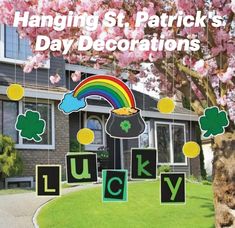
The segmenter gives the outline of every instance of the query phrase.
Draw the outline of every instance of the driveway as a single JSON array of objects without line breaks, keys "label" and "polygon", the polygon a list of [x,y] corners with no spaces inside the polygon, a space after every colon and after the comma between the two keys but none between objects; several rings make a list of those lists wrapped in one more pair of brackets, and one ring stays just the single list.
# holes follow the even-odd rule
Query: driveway
[{"label": "driveway", "polygon": [[[48,201],[54,198],[55,197],[37,197],[35,192],[31,192],[29,193],[14,194],[6,195],[1,195],[0,198],[0,228],[32,228],[34,227],[33,222],[33,217],[38,208],[44,204]],[[84,185],[68,188],[62,189],[62,195],[75,191],[80,191],[78,190],[94,187],[98,185],[94,184],[86,184],[88,185]]]}]

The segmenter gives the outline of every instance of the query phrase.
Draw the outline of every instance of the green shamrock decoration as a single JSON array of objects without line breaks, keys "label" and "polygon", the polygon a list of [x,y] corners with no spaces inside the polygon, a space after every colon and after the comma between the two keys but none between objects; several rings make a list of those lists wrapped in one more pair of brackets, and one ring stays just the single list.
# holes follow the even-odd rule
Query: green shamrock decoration
[{"label": "green shamrock decoration", "polygon": [[131,128],[131,124],[130,121],[126,120],[125,120],[121,122],[120,125],[121,129],[127,133],[128,133],[129,129]]},{"label": "green shamrock decoration", "polygon": [[204,115],[199,118],[199,123],[201,130],[205,132],[203,136],[206,138],[209,138],[210,136],[214,136],[222,134],[225,132],[225,128],[229,125],[229,121],[227,113],[224,111],[220,111],[218,107],[214,106],[206,109],[205,108]]},{"label": "green shamrock decoration", "polygon": [[30,110],[27,110],[25,114],[18,115],[15,127],[20,133],[20,136],[25,139],[30,140],[35,140],[33,141],[38,142],[42,141],[41,135],[45,132],[45,128],[46,124],[45,120],[41,119],[41,116],[39,112]]}]

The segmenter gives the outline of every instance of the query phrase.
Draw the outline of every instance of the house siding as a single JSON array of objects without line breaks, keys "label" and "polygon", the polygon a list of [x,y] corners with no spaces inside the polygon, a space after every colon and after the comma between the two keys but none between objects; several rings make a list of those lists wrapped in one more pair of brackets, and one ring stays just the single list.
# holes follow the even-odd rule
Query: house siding
[{"label": "house siding", "polygon": [[130,174],[131,162],[131,148],[137,148],[139,147],[138,142],[138,138],[134,139],[123,139],[123,156],[124,162],[123,160],[124,169],[127,169]]},{"label": "house siding", "polygon": [[[186,136],[186,141],[190,140],[191,137],[192,141],[195,137],[194,129],[195,129],[193,124],[191,125],[186,121],[176,121],[169,119],[170,120],[156,119],[147,119],[146,117],[145,121],[149,121],[150,123],[150,129],[149,136],[150,136],[152,140],[150,140],[150,148],[156,148],[156,137],[155,124],[156,122],[175,123],[185,124]],[[199,157],[196,158],[191,160],[187,159],[187,164],[185,165],[170,165],[172,171],[175,172],[182,172],[186,173],[186,177],[192,174],[197,177],[201,176],[200,175],[200,164]],[[138,138],[135,139],[123,140],[123,144],[124,150],[123,149],[124,168],[130,171],[131,155],[131,148],[137,148],[139,147]],[[157,168],[161,165],[157,164]],[[188,133],[191,132],[190,134]]]},{"label": "house siding", "polygon": [[[62,164],[62,173],[65,174],[65,156],[69,150],[69,144],[71,139],[76,140],[77,131],[84,125],[84,111],[78,117],[78,113],[74,113],[69,116],[65,115],[57,109],[58,102],[55,102],[55,150],[34,150],[30,149],[24,150],[19,150],[24,162],[24,169],[23,176],[35,176],[35,166],[38,164]],[[62,57],[58,58],[50,58],[50,69],[44,69],[42,68],[35,70],[28,74],[23,73],[21,66],[9,63],[0,62],[0,85],[8,85],[9,83],[16,82],[26,87],[33,87],[37,89],[41,89],[52,90],[58,87],[68,88],[70,89],[74,88],[77,84],[72,82],[67,71],[65,71],[65,62]],[[150,136],[152,139],[150,143],[150,147],[156,147],[155,122],[166,122],[183,123],[186,127],[186,141],[195,139],[194,125],[187,121],[179,121],[171,119],[158,119],[150,118],[145,121],[150,121]],[[173,171],[178,172],[184,172],[188,175],[192,174],[196,176],[200,176],[200,165],[199,158],[188,160],[187,165],[183,165],[171,166]],[[134,93],[137,105],[141,110],[147,110],[156,111],[156,100],[152,99],[148,95],[137,92]],[[131,148],[138,148],[138,138],[134,139],[123,140],[123,168],[130,170],[130,154]],[[96,105],[102,107],[111,106],[103,99],[99,100],[93,99],[88,99],[87,102],[90,105]],[[61,81],[55,86],[50,83],[48,76],[56,74],[59,73],[61,77]],[[109,116],[104,113],[97,114],[95,109],[94,112],[87,113],[87,117],[94,114],[100,116],[105,115],[105,119]],[[116,151],[111,155],[116,157],[114,160],[120,160],[116,153],[116,152],[122,150],[115,144]],[[113,143],[111,137],[109,140],[109,147],[112,147]],[[114,140],[113,142],[121,144],[118,140]],[[118,164],[118,168],[122,164]],[[16,72],[16,78],[15,75],[15,70]]]},{"label": "house siding", "polygon": [[[20,84],[25,85],[23,84],[30,85],[36,87],[44,87],[48,88],[48,84],[50,88],[56,87],[50,83],[49,83],[48,79],[49,81],[48,73],[50,77],[50,75],[54,75],[57,73],[59,73],[61,77],[61,81],[55,86],[58,87],[66,87],[65,74],[65,63],[62,57],[58,58],[51,57],[50,62],[50,69],[40,68],[36,71],[37,70],[34,70],[30,73],[24,73],[21,66],[10,63],[0,62],[0,84],[3,85],[8,85],[9,83],[16,82]],[[16,75],[15,73],[16,70]]]},{"label": "house siding", "polygon": [[[24,172],[23,170],[22,176],[35,176],[35,167],[36,165],[45,164],[58,164],[62,165],[62,174],[63,180],[65,177],[65,156],[69,151],[69,118],[56,108],[55,109],[55,150],[31,150],[33,149],[25,150],[18,150],[20,153],[23,160],[24,168]],[[59,104],[55,102],[55,108]]]},{"label": "house siding", "polygon": [[[201,171],[200,160],[200,156],[195,157],[197,158],[190,159],[190,164],[191,174],[195,177],[200,178],[201,176]],[[193,122],[189,125],[191,125],[190,129],[191,133],[190,136],[193,137],[191,138],[195,140],[197,139],[196,132],[196,125],[198,125],[198,123],[197,122]],[[188,140],[191,141],[191,139]]]}]

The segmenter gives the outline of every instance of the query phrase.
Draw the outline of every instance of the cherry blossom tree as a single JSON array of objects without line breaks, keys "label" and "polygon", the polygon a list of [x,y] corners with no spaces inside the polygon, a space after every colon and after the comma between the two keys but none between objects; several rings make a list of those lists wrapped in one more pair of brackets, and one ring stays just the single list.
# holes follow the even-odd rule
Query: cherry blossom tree
[{"label": "cherry blossom tree", "polygon": [[[220,110],[225,110],[229,113],[230,123],[224,134],[213,138],[214,157],[213,162],[213,183],[216,227],[235,227],[235,221],[235,105],[235,35],[234,26],[235,0],[153,0],[149,1],[143,0],[79,0],[75,1],[69,0],[33,1],[23,0],[2,0],[0,7],[0,22],[12,26],[15,12],[20,11],[23,15],[23,11],[29,11],[31,15],[67,15],[71,10],[78,15],[85,13],[99,15],[99,21],[98,28],[94,31],[88,31],[82,28],[66,28],[62,31],[56,31],[52,28],[32,28],[19,26],[18,31],[21,37],[27,37],[30,41],[34,56],[30,58],[23,70],[28,72],[41,66],[43,61],[48,59],[50,55],[61,57],[63,50],[54,52],[48,50],[43,52],[35,52],[35,40],[38,35],[46,35],[51,39],[77,39],[82,35],[88,35],[94,39],[101,39],[105,40],[112,39],[139,39],[157,37],[164,35],[165,39],[173,39],[177,40],[181,38],[190,39],[196,38],[200,40],[200,49],[194,52],[186,51],[141,51],[137,48],[133,51],[122,52],[117,50],[112,52],[105,50],[99,52],[94,50],[84,51],[79,51],[75,42],[67,54],[62,56],[70,63],[79,63],[97,68],[106,67],[113,69],[113,74],[118,76],[124,71],[129,73],[130,81],[135,82],[140,79],[145,79],[146,88],[155,90],[156,85],[168,95],[172,95],[179,90],[190,102],[191,106],[200,117],[206,108],[212,106],[218,106]],[[168,28],[159,27],[155,28],[141,26],[137,28],[134,25],[138,11],[144,11],[150,15],[160,15],[165,12],[169,15],[176,15],[181,11],[186,15],[195,15],[198,10],[208,18],[206,27],[178,27],[174,25]],[[108,29],[101,22],[107,11],[125,14],[125,21],[131,25],[127,28],[114,27]],[[222,16],[225,23],[220,27],[213,27],[209,13]],[[151,76],[141,66],[142,62],[151,64]]]}]

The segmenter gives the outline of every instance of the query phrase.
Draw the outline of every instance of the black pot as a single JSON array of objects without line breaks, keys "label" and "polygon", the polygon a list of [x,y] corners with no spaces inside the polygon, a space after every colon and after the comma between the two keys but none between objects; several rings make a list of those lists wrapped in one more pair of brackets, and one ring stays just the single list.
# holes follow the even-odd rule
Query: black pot
[{"label": "black pot", "polygon": [[112,111],[107,121],[106,126],[106,131],[111,137],[116,138],[135,138],[137,137],[144,132],[145,128],[145,123],[141,116],[140,111],[141,110],[137,109],[136,108],[137,112],[131,115],[118,115]]}]

